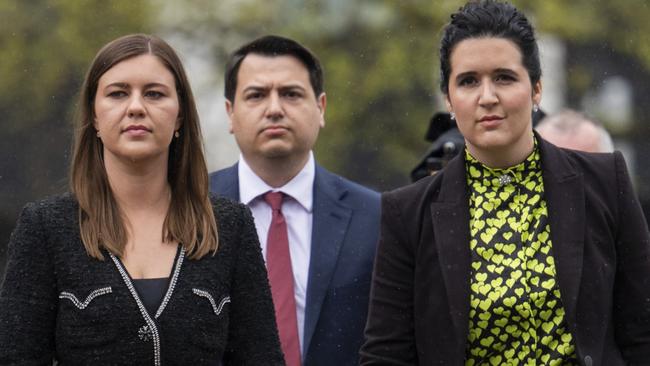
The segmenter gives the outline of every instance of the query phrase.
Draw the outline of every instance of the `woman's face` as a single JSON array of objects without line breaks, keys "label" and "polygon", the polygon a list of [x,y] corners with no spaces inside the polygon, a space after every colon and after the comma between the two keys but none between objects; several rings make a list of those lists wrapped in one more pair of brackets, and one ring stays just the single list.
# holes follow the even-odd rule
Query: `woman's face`
[{"label": "woman's face", "polygon": [[103,144],[105,161],[141,162],[151,160],[161,161],[167,164],[168,149],[175,132],[180,127],[179,114],[179,104],[173,75],[156,56],[146,54],[127,59],[116,64],[100,77],[94,103],[95,125]]},{"label": "woman's face", "polygon": [[468,150],[478,160],[491,167],[505,167],[514,165],[524,160],[533,149],[532,116],[533,104],[538,104],[541,98],[541,82],[531,85],[528,73],[522,62],[522,54],[514,42],[503,38],[485,37],[465,39],[456,45],[450,56],[451,71],[446,102],[448,110],[455,114],[458,126],[465,139]]}]

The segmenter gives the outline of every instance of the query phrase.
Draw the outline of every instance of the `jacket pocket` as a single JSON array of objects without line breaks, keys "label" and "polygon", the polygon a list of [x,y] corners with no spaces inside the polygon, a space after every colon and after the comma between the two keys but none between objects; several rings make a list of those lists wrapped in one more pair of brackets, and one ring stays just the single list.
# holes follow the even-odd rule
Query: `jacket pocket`
[{"label": "jacket pocket", "polygon": [[219,300],[218,304],[210,293],[204,290],[193,288],[192,290],[194,294],[200,297],[207,299],[212,307],[213,311],[215,315],[219,316],[223,310],[224,306],[230,302],[230,296],[225,296]]},{"label": "jacket pocket", "polygon": [[59,304],[57,324],[57,347],[77,350],[82,353],[89,352],[102,353],[104,348],[115,343],[117,339],[117,328],[111,323],[114,319],[109,315],[115,311],[115,297],[111,286],[97,288],[69,289],[59,294]]},{"label": "jacket pocket", "polygon": [[229,315],[228,306],[230,302],[229,295],[215,296],[215,289],[211,292],[205,289],[193,288],[190,296],[194,298],[192,307],[195,309],[193,313],[195,322],[192,326],[191,337],[192,342],[201,349],[210,353],[215,353],[223,352],[227,341],[229,330]]},{"label": "jacket pocket", "polygon": [[100,296],[112,293],[112,289],[109,285],[109,287],[105,287],[97,289],[93,291],[82,301],[73,293],[71,292],[64,291],[59,294],[59,299],[67,299],[72,302],[74,306],[81,310],[86,309],[91,302],[96,298]]}]

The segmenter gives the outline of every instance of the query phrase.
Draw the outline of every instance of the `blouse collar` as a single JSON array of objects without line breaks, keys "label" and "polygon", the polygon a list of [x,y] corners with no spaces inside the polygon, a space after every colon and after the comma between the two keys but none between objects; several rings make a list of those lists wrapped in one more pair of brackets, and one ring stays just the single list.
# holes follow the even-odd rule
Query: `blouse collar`
[{"label": "blouse collar", "polygon": [[537,140],[535,137],[534,144],[534,148],[530,155],[522,162],[511,167],[505,168],[491,168],[485,165],[472,156],[469,151],[465,147],[465,161],[468,181],[472,186],[472,183],[478,183],[483,186],[497,188],[513,183],[522,183],[530,179],[532,175],[541,171],[541,159]]}]

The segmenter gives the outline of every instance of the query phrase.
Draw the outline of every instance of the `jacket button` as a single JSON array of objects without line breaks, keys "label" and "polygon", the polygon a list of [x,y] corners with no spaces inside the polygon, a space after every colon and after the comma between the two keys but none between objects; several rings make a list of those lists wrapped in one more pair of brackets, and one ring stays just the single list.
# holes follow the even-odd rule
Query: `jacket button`
[{"label": "jacket button", "polygon": [[138,338],[145,342],[149,341],[152,337],[151,331],[149,327],[146,325],[144,325],[138,329]]},{"label": "jacket button", "polygon": [[588,355],[584,357],[584,365],[587,366],[591,366],[593,365],[593,361],[591,357]]}]

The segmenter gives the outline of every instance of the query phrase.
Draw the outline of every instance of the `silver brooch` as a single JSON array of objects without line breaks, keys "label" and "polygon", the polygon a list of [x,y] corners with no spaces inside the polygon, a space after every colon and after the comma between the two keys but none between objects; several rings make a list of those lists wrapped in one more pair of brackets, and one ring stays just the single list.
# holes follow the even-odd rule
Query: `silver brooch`
[{"label": "silver brooch", "polygon": [[499,179],[499,183],[501,186],[509,184],[512,182],[512,178],[510,175],[506,174],[502,175],[497,179]]},{"label": "silver brooch", "polygon": [[152,337],[151,331],[149,327],[146,325],[141,326],[138,331],[138,336],[141,340],[145,342],[149,341]]}]

